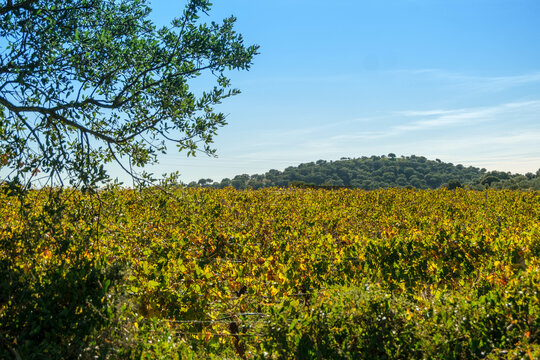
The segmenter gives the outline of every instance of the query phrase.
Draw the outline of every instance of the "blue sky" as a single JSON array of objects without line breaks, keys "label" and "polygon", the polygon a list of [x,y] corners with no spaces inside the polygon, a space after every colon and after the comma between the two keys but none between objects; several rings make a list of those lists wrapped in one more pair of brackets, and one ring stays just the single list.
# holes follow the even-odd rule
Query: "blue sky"
[{"label": "blue sky", "polygon": [[[243,34],[247,44],[260,44],[260,52],[249,72],[230,73],[233,85],[243,93],[227,100],[217,109],[227,114],[228,125],[220,129],[215,144],[219,158],[211,158],[201,155],[190,159],[172,148],[151,171],[157,174],[179,170],[184,182],[205,178],[217,180],[239,174],[262,173],[320,159],[329,160],[394,153],[398,155],[420,155],[453,163],[521,173],[534,172],[540,168],[540,23],[540,0],[339,0],[335,1],[301,0],[216,0],[207,21],[219,20],[231,15],[237,16],[236,30]],[[184,1],[152,0],[154,22],[165,25],[182,10]]]}]

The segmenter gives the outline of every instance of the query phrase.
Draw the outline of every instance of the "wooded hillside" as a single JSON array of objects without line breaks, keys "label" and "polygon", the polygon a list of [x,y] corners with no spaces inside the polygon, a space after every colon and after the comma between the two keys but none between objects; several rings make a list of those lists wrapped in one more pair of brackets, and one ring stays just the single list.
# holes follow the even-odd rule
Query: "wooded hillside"
[{"label": "wooded hillside", "polygon": [[403,156],[399,157],[391,153],[387,155],[356,158],[343,158],[337,161],[331,161],[319,160],[315,162],[305,163],[280,171],[273,169],[263,174],[250,175],[246,174],[238,175],[231,179],[226,178],[219,182],[215,182],[210,179],[201,179],[197,182],[192,182],[188,185],[192,187],[198,186],[220,188],[232,186],[238,189],[272,187],[304,186],[313,187],[349,187],[369,190],[394,187],[402,188],[433,189],[444,187],[454,188],[466,186],[472,189],[480,190],[488,188],[533,189],[540,190],[540,170],[535,173],[528,173],[524,175],[498,171],[490,171],[470,166],[466,167],[460,164],[445,163],[438,159],[430,160],[422,156]]}]

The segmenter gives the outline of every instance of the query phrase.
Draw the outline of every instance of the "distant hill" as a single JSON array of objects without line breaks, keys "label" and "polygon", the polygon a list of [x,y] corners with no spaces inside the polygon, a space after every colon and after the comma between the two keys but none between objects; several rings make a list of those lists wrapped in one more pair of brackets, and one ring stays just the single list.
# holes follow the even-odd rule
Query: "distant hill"
[{"label": "distant hill", "polygon": [[210,179],[202,179],[197,182],[192,182],[187,186],[222,187],[232,186],[238,189],[270,187],[287,187],[291,186],[306,187],[321,187],[325,188],[346,187],[370,190],[381,188],[396,187],[402,188],[407,187],[421,189],[436,189],[444,186],[450,188],[466,186],[472,189],[498,188],[529,189],[540,190],[540,169],[535,174],[529,173],[525,175],[496,171],[487,172],[486,170],[470,166],[466,167],[459,164],[445,163],[438,159],[430,160],[422,156],[406,156],[397,157],[392,153],[387,155],[356,158],[343,158],[337,161],[331,161],[319,160],[315,162],[305,163],[295,167],[289,167],[282,171],[273,169],[264,174],[249,175],[245,174],[236,176],[232,179],[224,179],[220,182],[214,182]]}]

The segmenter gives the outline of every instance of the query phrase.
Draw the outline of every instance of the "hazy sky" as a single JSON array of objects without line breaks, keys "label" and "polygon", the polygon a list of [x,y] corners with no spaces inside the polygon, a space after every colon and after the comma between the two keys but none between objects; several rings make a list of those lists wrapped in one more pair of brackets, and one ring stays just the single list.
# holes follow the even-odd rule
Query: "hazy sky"
[{"label": "hazy sky", "polygon": [[[260,44],[260,51],[250,71],[231,74],[233,86],[242,90],[242,94],[227,100],[218,109],[227,114],[228,125],[220,130],[215,143],[219,158],[209,158],[203,155],[188,159],[174,148],[151,170],[157,174],[178,170],[185,182],[202,178],[220,179],[244,173],[252,174],[312,161],[387,154],[408,155],[414,154],[453,163],[514,172],[535,172],[540,166],[540,0],[530,0],[216,0],[207,20],[219,20],[230,15],[237,16],[236,30],[243,34],[247,44]],[[183,9],[183,1],[152,0],[153,19],[164,26]]]}]

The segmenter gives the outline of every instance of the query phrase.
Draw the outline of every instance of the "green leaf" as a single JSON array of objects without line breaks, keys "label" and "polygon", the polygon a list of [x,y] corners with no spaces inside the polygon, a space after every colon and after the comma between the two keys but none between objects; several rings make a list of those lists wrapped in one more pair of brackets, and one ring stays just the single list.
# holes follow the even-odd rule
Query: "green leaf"
[{"label": "green leaf", "polygon": [[109,287],[111,283],[110,279],[107,279],[104,284],[104,292],[107,292]]},{"label": "green leaf", "polygon": [[152,280],[151,280],[147,283],[147,287],[150,289],[154,289],[157,288],[160,284],[159,282]]}]

